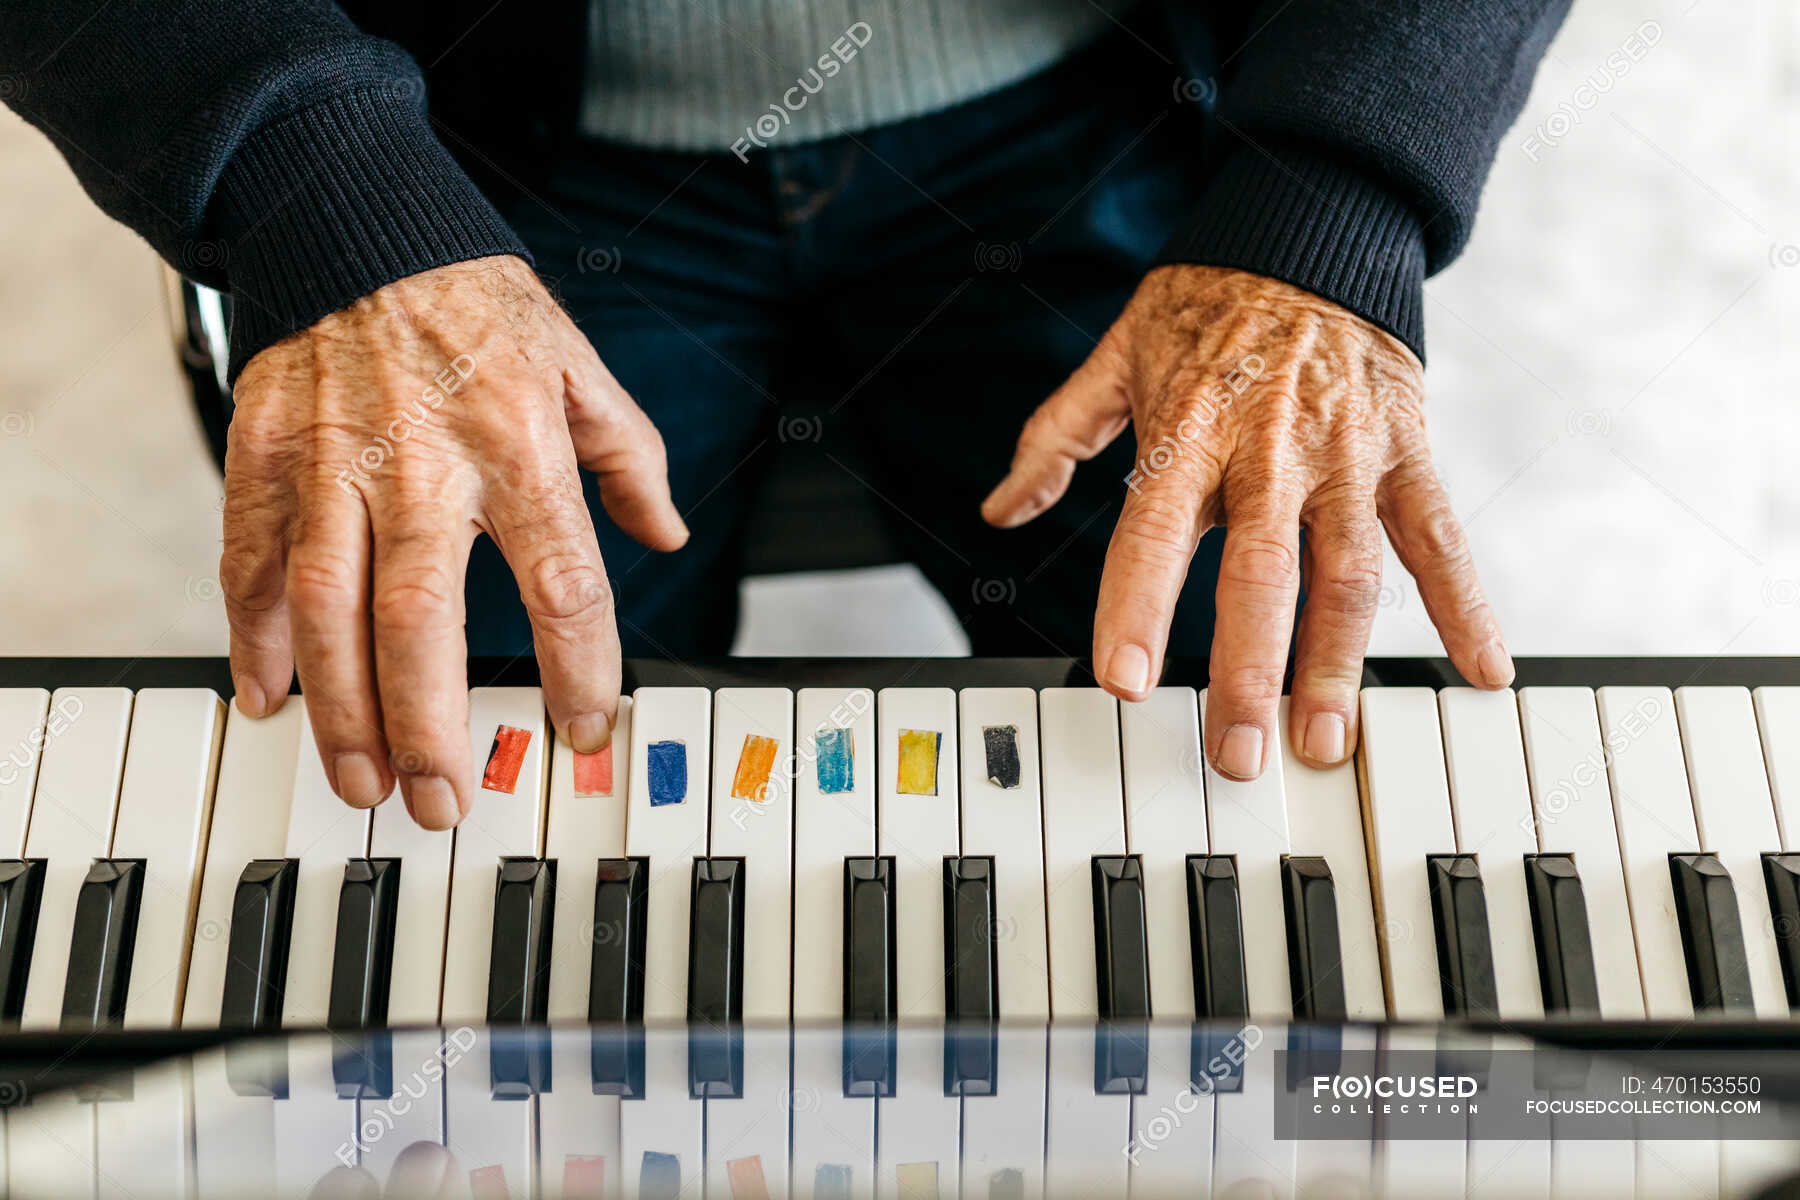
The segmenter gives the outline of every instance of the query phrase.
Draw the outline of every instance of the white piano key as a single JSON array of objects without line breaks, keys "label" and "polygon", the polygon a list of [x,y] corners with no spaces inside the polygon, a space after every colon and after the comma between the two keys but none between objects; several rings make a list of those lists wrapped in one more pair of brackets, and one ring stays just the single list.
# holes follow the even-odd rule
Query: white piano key
[{"label": "white piano key", "polygon": [[189,1064],[180,1058],[155,1065],[128,1069],[130,1098],[101,1100],[96,1105],[96,1174],[102,1195],[188,1196],[193,1194],[193,1167],[188,1150],[193,1114]]},{"label": "white piano key", "polygon": [[357,1135],[357,1103],[336,1096],[332,1067],[333,1038],[321,1035],[295,1038],[286,1044],[288,1095],[273,1102],[274,1151],[273,1192],[283,1200],[307,1200],[328,1173],[354,1160]]},{"label": "white piano key", "polygon": [[[797,696],[797,759],[795,785],[793,955],[793,1009],[795,1021],[817,1023],[797,1030],[794,1048],[795,1097],[792,1106],[792,1195],[812,1198],[821,1167],[849,1169],[852,1195],[865,1196],[873,1192],[875,1141],[875,1100],[842,1094],[841,1041],[832,1022],[841,1016],[843,968],[843,859],[876,853],[875,799],[878,762],[874,694],[866,689],[801,689]],[[848,780],[837,779],[835,751],[840,729],[848,739],[851,769]],[[819,736],[827,737],[826,786],[843,790],[821,789]]]},{"label": "white piano key", "polygon": [[[612,1095],[595,1095],[590,1086],[590,1041],[577,1030],[561,1030],[552,1040],[552,1089],[538,1095],[539,1195],[545,1200],[585,1200],[600,1193],[584,1181],[598,1177],[604,1187],[616,1191],[620,1162],[620,1097]],[[616,724],[613,737],[620,735]]]},{"label": "white piano key", "polygon": [[[50,735],[46,728],[50,694],[43,688],[0,688],[0,857],[17,858],[22,856],[43,743]],[[56,723],[60,727],[68,718],[59,712]]]},{"label": "white piano key", "polygon": [[[687,1030],[677,1027],[647,1028],[645,1035],[645,1074],[643,1098],[620,1101],[620,1166],[617,1193],[626,1200],[637,1200],[647,1160],[659,1162],[672,1157],[679,1171],[679,1196],[699,1197],[704,1191],[703,1129],[705,1103],[690,1098],[687,1074]],[[640,689],[637,694],[638,737],[645,737],[646,692],[659,689]]]},{"label": "white piano key", "polygon": [[1365,688],[1361,694],[1361,749],[1358,756],[1377,918],[1381,922],[1382,957],[1390,1015],[1401,1020],[1442,1018],[1443,1005],[1426,863],[1427,855],[1455,853],[1456,845],[1435,694],[1430,688]]},{"label": "white piano key", "polygon": [[[1188,1021],[1158,1021],[1150,1026],[1148,1072],[1145,1093],[1132,1098],[1132,1120],[1126,1155],[1130,1165],[1130,1190],[1132,1195],[1156,1197],[1185,1195],[1203,1188],[1213,1175],[1215,1100],[1210,1088],[1195,1088],[1191,1079],[1193,1028]],[[1131,742],[1126,740],[1127,791],[1130,796]],[[1133,705],[1121,706],[1128,714]]]},{"label": "white piano key", "polygon": [[1551,1151],[1551,1196],[1559,1200],[1603,1196],[1630,1196],[1636,1193],[1637,1142],[1630,1140],[1579,1140],[1568,1138],[1557,1138],[1553,1136]]},{"label": "white piano key", "polygon": [[[943,1025],[917,1023],[900,1026],[896,1034],[896,1077],[894,1097],[879,1100],[876,1195],[883,1200],[910,1200],[917,1196],[957,1197],[960,1187],[960,1105],[957,1098],[943,1096]],[[927,1181],[935,1181],[935,1191],[926,1187]]]},{"label": "white piano key", "polygon": [[394,1088],[388,1097],[362,1099],[358,1104],[358,1154],[361,1166],[391,1194],[399,1190],[389,1183],[400,1158],[414,1143],[444,1143],[445,1065],[447,1054],[465,1055],[473,1044],[474,1030],[466,1028],[454,1031],[448,1041],[440,1028],[400,1029],[391,1035],[390,1049]]},{"label": "white piano key", "polygon": [[[743,971],[743,1016],[746,1021],[771,1020],[786,1022],[790,1013],[791,866],[793,847],[794,694],[786,688],[720,688],[714,695],[714,754],[709,854],[724,857],[741,856],[746,860]],[[765,753],[768,741],[775,742],[775,758],[764,784],[758,787],[758,762],[745,763],[745,756]],[[739,767],[745,767],[746,779],[738,780]]]},{"label": "white piano key", "polygon": [[1716,1146],[1720,1163],[1718,1194],[1725,1196],[1746,1197],[1768,1194],[1760,1189],[1775,1187],[1800,1170],[1800,1148],[1791,1140],[1774,1141],[1723,1141]]},{"label": "white piano key", "polygon": [[[1381,1020],[1386,1014],[1377,934],[1355,766],[1350,760],[1325,770],[1306,765],[1295,755],[1290,738],[1283,735],[1280,741],[1290,852],[1295,855],[1324,857],[1330,867],[1336,900],[1342,975],[1348,1016],[1353,1020]],[[1279,729],[1287,730],[1289,700],[1281,700]]]},{"label": "white piano key", "polygon": [[[800,746],[795,781],[793,987],[793,1009],[796,1020],[833,1019],[841,1015],[843,947],[843,859],[876,853],[875,795],[878,765],[874,694],[866,689],[802,689],[798,694],[797,726]],[[835,743],[838,730],[848,731],[852,768],[847,790],[826,792],[820,788],[818,739],[822,730]],[[800,1136],[796,1130],[796,1161]]]},{"label": "white piano key", "polygon": [[1186,856],[1206,853],[1209,845],[1196,694],[1191,687],[1158,687],[1142,702],[1120,704],[1120,731],[1128,852],[1142,856],[1152,1013],[1156,1018],[1192,1018],[1195,1012],[1186,886]]},{"label": "white piano key", "polygon": [[210,1028],[219,1024],[233,901],[239,876],[251,860],[282,858],[295,770],[305,715],[302,705],[291,701],[275,713],[260,719],[247,718],[233,701],[228,710],[191,949],[181,1020],[186,1028]]},{"label": "white piano key", "polygon": [[[1721,1195],[1721,1150],[1724,1143],[1713,1141],[1665,1139],[1641,1139],[1636,1142],[1637,1200],[1712,1200]],[[1750,1192],[1733,1190],[1730,1195],[1744,1195]]]},{"label": "white piano key", "polygon": [[[1689,789],[1673,697],[1668,688],[1602,687],[1595,693],[1606,747],[1610,786],[1647,1014],[1654,1019],[1692,1017],[1693,1007],[1682,939],[1675,906],[1668,855],[1701,850]],[[1761,895],[1760,864],[1755,884]]]},{"label": "white piano key", "polygon": [[[621,697],[609,747],[601,752],[611,755],[611,787],[603,793],[593,789],[577,794],[575,775],[576,752],[564,734],[557,732],[553,743],[547,820],[546,857],[557,860],[555,920],[552,932],[552,962],[547,1014],[551,1022],[585,1023],[588,1015],[590,973],[595,942],[594,911],[598,859],[625,855],[626,799],[629,774],[633,700]],[[553,1169],[546,1152],[547,1185],[560,1186],[560,1166]],[[616,1149],[608,1161],[616,1172]]]},{"label": "white piano key", "polygon": [[[544,799],[547,774],[546,724],[541,689],[524,687],[476,687],[469,693],[469,737],[478,789],[470,812],[455,829],[441,1019],[448,1026],[485,1020],[493,922],[493,907],[500,857],[540,855],[542,848]],[[510,792],[504,790],[505,779],[496,780],[500,787],[487,787],[482,780],[502,729],[521,731],[529,737]]]},{"label": "white piano key", "polygon": [[966,1195],[983,1196],[995,1194],[997,1181],[1016,1172],[1022,1197],[1042,1197],[1045,1193],[1044,1159],[1047,1053],[1046,1026],[1038,1021],[1026,1021],[1000,1025],[997,1034],[997,1083],[995,1095],[963,1097],[963,1143],[960,1175]]},{"label": "white piano key", "polygon": [[1768,778],[1785,851],[1800,845],[1800,687],[1770,687],[1755,688],[1753,697]]},{"label": "white piano key", "polygon": [[[948,688],[886,688],[877,697],[881,771],[877,791],[878,855],[894,855],[897,898],[897,965],[899,1014],[904,1018],[941,1018],[945,1010],[942,858],[959,854],[960,830],[956,695]],[[901,738],[907,732],[939,735],[934,794],[900,792]]]},{"label": "white piano key", "polygon": [[1487,908],[1499,1015],[1506,1020],[1542,1017],[1543,1013],[1535,946],[1522,858],[1538,849],[1515,693],[1510,689],[1483,691],[1471,688],[1444,688],[1438,697],[1457,852],[1478,856]]},{"label": "white piano key", "polygon": [[753,1031],[744,1037],[742,1096],[730,1099],[712,1098],[705,1099],[706,1193],[715,1196],[756,1195],[755,1180],[760,1179],[769,1197],[788,1194],[789,1111],[792,1104],[789,1039],[779,1029],[770,1037],[757,1037]]},{"label": "white piano key", "polygon": [[1091,857],[1124,854],[1126,846],[1117,700],[1099,689],[1047,688],[1040,693],[1040,741],[1043,770],[1044,842],[1051,984],[1050,1003],[1055,1018],[1091,1018],[1098,1015]]},{"label": "white piano key", "polygon": [[[1236,855],[1250,1014],[1253,1018],[1284,1020],[1292,1016],[1292,1005],[1280,860],[1291,849],[1282,756],[1274,754],[1259,779],[1247,782],[1228,780],[1207,765],[1205,774],[1211,853]],[[1207,693],[1202,691],[1198,702],[1202,717],[1202,744]]]},{"label": "white piano key", "polygon": [[26,857],[47,859],[37,930],[21,1021],[24,1029],[51,1029],[59,1025],[77,897],[92,860],[107,855],[116,810],[133,697],[125,688],[58,688],[51,700],[52,726],[57,713],[67,718],[62,731],[49,733],[44,745],[25,848]]},{"label": "white piano key", "polygon": [[211,689],[149,689],[136,694],[110,858],[147,861],[124,1017],[127,1028],[171,1027],[178,1022],[187,974],[192,919],[197,904],[225,716],[224,705]]},{"label": "white piano key", "polygon": [[[707,855],[709,824],[709,770],[711,754],[711,692],[701,687],[642,687],[634,692],[633,731],[627,786],[626,854],[649,857],[645,1001],[645,1017],[649,1021],[686,1019],[688,934],[693,858]],[[652,785],[669,786],[660,768],[656,781],[649,776],[650,747],[685,765],[685,786],[670,790],[668,801],[653,804]],[[629,1155],[625,1168],[631,1187],[636,1188],[637,1160]],[[684,1171],[698,1171],[698,1157],[684,1164]]]},{"label": "white piano key", "polygon": [[[1296,1143],[1275,1139],[1273,1113],[1277,1090],[1286,1088],[1276,1068],[1275,1051],[1283,1033],[1279,1026],[1268,1029],[1249,1026],[1256,1031],[1245,1043],[1241,1091],[1220,1091],[1214,1099],[1215,1139],[1212,1172],[1212,1195],[1221,1197],[1254,1196],[1282,1200],[1295,1195]],[[1271,755],[1271,770],[1278,758]]]},{"label": "white piano key", "polygon": [[[1295,1195],[1303,1197],[1366,1197],[1372,1195],[1374,1176],[1374,1118],[1371,1114],[1363,1124],[1361,1137],[1339,1139],[1311,1138],[1295,1141]],[[1333,1031],[1343,1052],[1350,1054],[1372,1053],[1377,1047],[1377,1030],[1345,1026]],[[1303,1087],[1288,1094],[1298,1115],[1301,1106],[1313,1103],[1309,1088]],[[1333,770],[1354,769],[1349,763]],[[1284,712],[1281,729],[1287,729]]]},{"label": "white piano key", "polygon": [[1788,1015],[1787,997],[1760,855],[1782,848],[1750,694],[1740,687],[1689,687],[1677,688],[1675,700],[1702,849],[1714,853],[1729,872],[1738,904],[1756,1014],[1766,1018]]},{"label": "white piano key", "polygon": [[225,1050],[201,1052],[193,1061],[194,1115],[194,1170],[195,1194],[205,1200],[235,1200],[258,1189],[265,1189],[275,1157],[274,1101],[266,1095],[242,1095],[233,1087],[228,1076]]},{"label": "white piano key", "polygon": [[[490,1057],[493,1039],[507,1035],[509,1030],[463,1027],[454,1031],[446,1046],[445,1099],[445,1143],[462,1173],[447,1195],[485,1200],[503,1196],[516,1200],[530,1200],[534,1195],[535,1104],[532,1097],[495,1098],[491,1091]],[[467,1053],[454,1053],[459,1042],[468,1044]]]},{"label": "white piano key", "polygon": [[[1004,1020],[1047,1021],[1049,1012],[1041,790],[1036,694],[1029,688],[968,688],[959,694],[962,793],[961,850],[965,856],[993,856],[995,864],[995,921],[998,994]],[[985,728],[1012,727],[1019,761],[1018,785],[1004,788],[988,776]]]},{"label": "white piano key", "polygon": [[[295,768],[284,855],[299,862],[282,1013],[284,1028],[323,1027],[328,1015],[339,898],[347,859],[367,855],[370,810],[351,808],[333,793],[308,722]],[[288,703],[303,707],[306,697],[295,697]]]},{"label": "white piano key", "polygon": [[[94,1105],[83,1101],[72,1090],[53,1093],[7,1111],[7,1194],[13,1196],[51,1196],[73,1200],[100,1195],[96,1173],[96,1134]],[[106,1195],[113,1195],[117,1189],[108,1188]]]},{"label": "white piano key", "polygon": [[413,819],[398,789],[372,811],[369,857],[401,860],[395,918],[388,1012],[389,1026],[434,1025],[438,1021],[442,996],[454,832],[426,830]]},{"label": "white piano key", "polygon": [[1573,687],[1530,688],[1519,690],[1521,719],[1540,848],[1545,853],[1573,853],[1588,912],[1601,1012],[1604,1018],[1640,1018],[1644,1012],[1639,972],[1594,695],[1590,689]]},{"label": "white piano key", "polygon": [[[1048,1028],[1049,1060],[1044,1176],[1046,1197],[1125,1196],[1130,1182],[1130,1159],[1121,1152],[1131,1136],[1132,1095],[1099,1095],[1095,1089],[1095,1057],[1098,1026],[1092,1021],[1060,1020]],[[1047,717],[1045,734],[1047,746],[1053,721]]]}]

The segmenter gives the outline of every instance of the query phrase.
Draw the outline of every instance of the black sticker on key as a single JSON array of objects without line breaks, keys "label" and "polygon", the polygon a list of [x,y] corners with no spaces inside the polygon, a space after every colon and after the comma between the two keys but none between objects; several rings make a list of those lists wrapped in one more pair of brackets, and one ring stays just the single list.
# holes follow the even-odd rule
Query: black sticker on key
[{"label": "black sticker on key", "polygon": [[983,726],[987,778],[1001,789],[1017,789],[1021,784],[1021,769],[1017,738],[1017,727],[1013,725]]}]

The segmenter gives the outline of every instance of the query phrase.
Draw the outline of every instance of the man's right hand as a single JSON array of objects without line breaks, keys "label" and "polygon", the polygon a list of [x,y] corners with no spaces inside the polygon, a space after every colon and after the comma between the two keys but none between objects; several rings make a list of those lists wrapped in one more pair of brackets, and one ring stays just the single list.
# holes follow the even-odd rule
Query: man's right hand
[{"label": "man's right hand", "polygon": [[620,692],[619,647],[609,586],[580,486],[577,465],[595,471],[606,511],[622,529],[652,549],[674,550],[688,535],[669,494],[664,446],[653,426],[523,260],[498,256],[447,266],[399,280],[254,356],[237,380],[227,456],[221,579],[231,631],[231,663],[239,707],[253,717],[280,707],[296,666],[328,779],[341,799],[358,808],[382,802],[398,777],[408,810],[427,829],[448,829],[470,810],[475,794],[468,736],[463,586],[470,548],[482,531],[494,538],[515,576],[530,619],[549,716],[581,752],[606,745]]}]

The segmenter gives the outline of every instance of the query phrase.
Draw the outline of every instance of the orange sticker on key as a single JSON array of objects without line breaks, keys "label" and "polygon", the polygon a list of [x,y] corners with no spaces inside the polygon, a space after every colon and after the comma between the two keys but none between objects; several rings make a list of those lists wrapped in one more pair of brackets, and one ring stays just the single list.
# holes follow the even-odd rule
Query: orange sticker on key
[{"label": "orange sticker on key", "polygon": [[752,734],[745,737],[735,773],[731,793],[734,798],[761,802],[766,800],[766,794],[778,747],[777,739]]},{"label": "orange sticker on key", "polygon": [[573,766],[574,792],[579,797],[605,797],[613,795],[613,747],[610,743],[598,751],[590,753],[575,752]]},{"label": "orange sticker on key", "polygon": [[497,728],[482,779],[481,788],[510,795],[514,793],[523,761],[531,736],[529,731],[502,724]]}]

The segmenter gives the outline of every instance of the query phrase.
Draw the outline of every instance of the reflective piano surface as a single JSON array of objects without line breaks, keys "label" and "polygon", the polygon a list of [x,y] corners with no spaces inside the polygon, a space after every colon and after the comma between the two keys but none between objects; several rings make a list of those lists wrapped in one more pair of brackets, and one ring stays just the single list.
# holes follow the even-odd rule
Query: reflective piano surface
[{"label": "reflective piano surface", "polygon": [[[1119,706],[1072,660],[740,660],[626,663],[627,696],[609,762],[581,761],[547,727],[531,661],[471,663],[470,745],[485,787],[455,836],[419,832],[397,803],[355,813],[331,798],[298,702],[259,722],[236,713],[223,660],[0,659],[0,1013],[20,1030],[0,1036],[10,1190],[107,1194],[137,1174],[125,1130],[193,1117],[192,1168],[203,1176],[207,1099],[246,1087],[244,1034],[334,1026],[337,1041],[296,1039],[285,1053],[286,1100],[263,1094],[247,1134],[212,1139],[296,1195],[329,1130],[380,1100],[378,1086],[344,1096],[342,1040],[366,1028],[469,1030],[471,1129],[522,1129],[536,1161],[462,1179],[468,1195],[553,1193],[563,1176],[542,1157],[562,1104],[509,1028],[541,1021],[796,1027],[874,1021],[874,1066],[833,1095],[799,1080],[843,1075],[841,1039],[744,1039],[737,1056],[709,1050],[698,1096],[688,1051],[648,1056],[642,1102],[616,1096],[618,1131],[607,1187],[659,1194],[675,1169],[685,1194],[759,1195],[751,1168],[701,1150],[755,1144],[768,1194],[836,1186],[799,1107],[815,1102],[833,1137],[871,1117],[869,1172],[851,1175],[851,1193],[982,1195],[980,1164],[1035,1144],[1043,1161],[989,1194],[1188,1191],[1198,1182],[1286,1195],[1306,1179],[1306,1142],[1275,1138],[1275,1102],[1213,1108],[1206,1151],[1128,1155],[1140,1107],[1190,1086],[1194,1021],[1222,1035],[1301,1020],[1430,1047],[1438,1029],[1503,1028],[1587,1052],[1670,1043],[1792,1054],[1800,968],[1800,659],[1521,659],[1516,691],[1475,693],[1440,660],[1371,660],[1355,764],[1316,772],[1284,752],[1250,785],[1218,778],[1200,755],[1205,664],[1174,662],[1151,701]],[[1656,1192],[1669,1169],[1685,1194],[1741,1194],[1787,1161],[1768,1141],[1621,1137],[1546,1143],[1551,1185],[1562,1194]],[[1521,1195],[1487,1138],[1454,1152],[1428,1140],[1363,1157],[1379,1190]],[[1154,1023],[1141,1090],[1107,1088],[1095,1022]],[[986,1104],[978,1082],[1018,1072],[1041,1104]],[[236,1034],[231,1051],[159,1073],[144,1063]],[[944,1038],[945,1023],[1034,1030],[993,1043]],[[442,1039],[411,1034],[398,1059],[446,1062]],[[650,1132],[679,1134],[685,1165],[648,1157]],[[457,1078],[443,1074],[438,1135],[453,1137]],[[589,1068],[592,1047],[565,1038],[549,1056]],[[97,1079],[135,1070],[129,1090]]]}]

